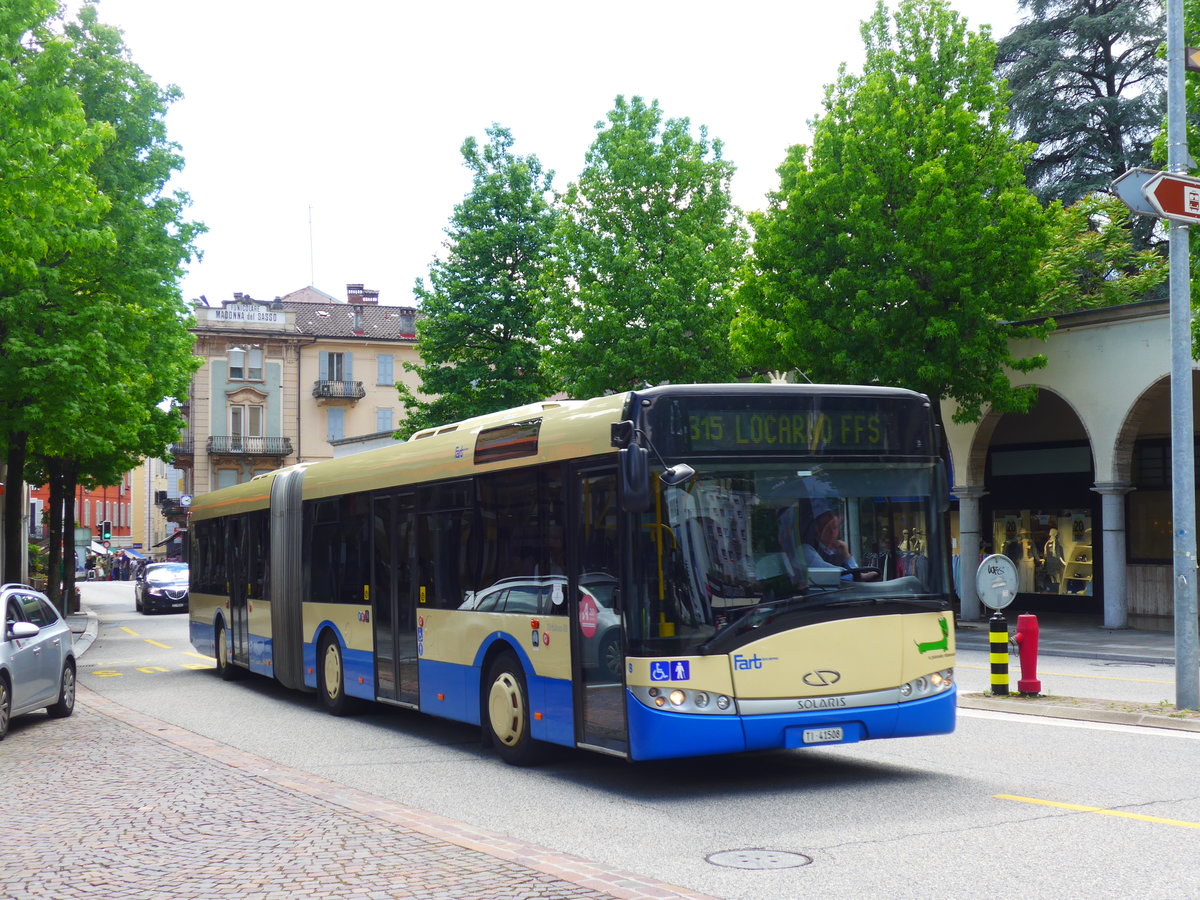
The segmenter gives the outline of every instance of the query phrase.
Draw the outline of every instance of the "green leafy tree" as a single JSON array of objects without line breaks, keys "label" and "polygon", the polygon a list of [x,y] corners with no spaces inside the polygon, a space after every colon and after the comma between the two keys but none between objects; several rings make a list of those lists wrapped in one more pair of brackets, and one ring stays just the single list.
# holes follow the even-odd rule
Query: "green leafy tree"
[{"label": "green leafy tree", "polygon": [[546,365],[573,396],[587,396],[661,382],[726,381],[738,372],[728,339],[736,277],[745,257],[745,238],[741,214],[731,202],[729,188],[734,166],[722,158],[722,142],[709,139],[704,127],[695,138],[688,119],[664,119],[657,103],[619,96],[589,149],[579,180],[568,187],[547,276],[547,306],[543,327]]},{"label": "green leafy tree", "polygon": [[405,365],[420,377],[422,398],[401,383],[397,385],[408,415],[396,435],[406,437],[420,429],[544,399],[555,392],[554,382],[542,372],[535,328],[541,311],[540,276],[555,215],[550,199],[553,172],[544,172],[537,157],[514,155],[511,131],[495,124],[486,131],[489,141],[482,146],[471,136],[461,146],[464,163],[472,173],[472,188],[454,211],[447,230],[447,258],[435,260],[429,271],[429,285],[419,278],[414,289],[423,313],[417,324],[422,363]]},{"label": "green leafy tree", "polygon": [[1048,212],[1051,220],[1049,245],[1038,265],[1038,313],[1051,315],[1078,310],[1110,307],[1138,301],[1166,282],[1168,271],[1167,260],[1154,250],[1135,248],[1129,223],[1130,213],[1124,202],[1112,195],[1098,192],[1086,196],[1068,209],[1053,203]]},{"label": "green leafy tree", "polygon": [[[190,314],[176,286],[202,227],[183,218],[187,196],[167,193],[164,186],[183,161],[166,135],[164,117],[178,91],[159,88],[130,58],[119,31],[99,22],[90,2],[63,31],[70,51],[59,84],[70,90],[82,110],[85,124],[105,136],[104,153],[88,161],[74,176],[96,188],[94,239],[59,254],[31,259],[31,271],[11,280],[11,293],[0,292],[7,354],[0,364],[0,423],[9,448],[9,480],[22,480],[25,453],[48,478],[53,492],[51,547],[75,526],[68,513],[60,522],[57,505],[68,511],[76,480],[112,484],[143,456],[161,456],[183,423],[177,412],[162,403],[165,398],[184,396],[198,361],[191,353]],[[19,445],[22,457],[15,466],[13,449]],[[60,570],[54,558],[51,567],[52,579]],[[68,566],[68,586],[75,567]]]},{"label": "green leafy tree", "polygon": [[[1165,38],[1163,4],[1157,0],[1019,0],[1026,19],[999,42],[997,69],[1011,89],[1010,116],[1019,139],[1038,144],[1025,170],[1029,185],[1044,203],[1058,198],[1068,207],[1094,190],[1107,190],[1111,181],[1132,167],[1146,165],[1165,110],[1165,66],[1159,52]],[[1146,219],[1138,238],[1143,244],[1153,223]]]},{"label": "green leafy tree", "polygon": [[903,0],[891,19],[882,2],[861,29],[867,54],[862,76],[850,75],[844,65],[826,95],[823,114],[813,121],[813,147],[793,146],[780,169],[781,183],[764,213],[753,217],[755,258],[734,332],[736,342],[761,370],[796,368],[814,380],[862,384],[878,382],[908,387],[938,399],[957,399],[961,421],[977,420],[985,403],[1005,411],[1027,410],[1033,394],[1010,386],[1005,369],[1026,371],[1045,365],[1044,357],[1013,359],[1008,340],[1045,331],[1005,324],[1026,316],[1036,303],[1036,265],[1046,241],[1045,212],[1025,186],[1023,168],[1029,149],[1015,142],[1006,125],[1005,87],[993,74],[995,47],[986,30],[972,34],[963,18],[939,0]]},{"label": "green leafy tree", "polygon": [[[0,322],[0,444],[6,460],[6,482],[21,483],[30,431],[40,428],[44,411],[25,392],[38,384],[32,366],[37,354],[30,349],[28,321],[37,315],[44,298],[42,279],[55,276],[57,268],[73,254],[103,244],[110,237],[99,222],[108,204],[88,170],[111,137],[111,127],[87,121],[81,101],[68,84],[72,44],[54,29],[57,11],[54,0],[12,0],[0,6],[0,210]],[[4,504],[4,553],[2,581],[20,580],[22,492],[9,489]]]}]

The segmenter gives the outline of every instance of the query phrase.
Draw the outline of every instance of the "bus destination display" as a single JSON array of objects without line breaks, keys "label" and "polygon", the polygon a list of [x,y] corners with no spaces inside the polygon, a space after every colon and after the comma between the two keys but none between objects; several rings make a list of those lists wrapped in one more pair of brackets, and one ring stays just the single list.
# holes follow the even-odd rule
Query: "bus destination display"
[{"label": "bus destination display", "polygon": [[845,452],[880,452],[897,449],[895,432],[895,413],[884,416],[878,409],[852,409],[825,411],[807,410],[748,409],[693,410],[688,415],[690,446],[691,452],[739,452],[815,454]]}]

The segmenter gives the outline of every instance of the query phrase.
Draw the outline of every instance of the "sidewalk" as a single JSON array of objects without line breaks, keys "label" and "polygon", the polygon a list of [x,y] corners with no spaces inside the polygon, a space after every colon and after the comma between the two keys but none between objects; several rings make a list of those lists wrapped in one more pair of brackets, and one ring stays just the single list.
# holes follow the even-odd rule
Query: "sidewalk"
[{"label": "sidewalk", "polygon": [[[1038,616],[1039,632],[1039,656],[1062,656],[1091,659],[1128,661],[1173,665],[1175,661],[1174,633],[1127,629],[1103,628],[1102,618],[1098,616],[1052,614]],[[989,650],[989,624],[986,619],[978,622],[957,622],[956,641],[958,647],[964,649]],[[1007,616],[1009,633],[1016,631],[1017,616],[1015,612]]]},{"label": "sidewalk", "polygon": [[[1175,665],[1174,633],[1127,629],[1104,628],[1100,616],[1059,615],[1039,615],[1038,655],[1100,660]],[[983,694],[959,693],[959,707],[1077,720],[1200,732],[1200,713],[1141,703],[1051,696],[1023,697],[1016,693],[1014,677],[1014,693],[1006,698]],[[959,649],[990,650],[989,622],[957,622],[955,643]],[[1010,635],[1016,630],[1016,613],[1007,617]],[[1010,647],[1011,665],[1016,663],[1017,655]]]}]

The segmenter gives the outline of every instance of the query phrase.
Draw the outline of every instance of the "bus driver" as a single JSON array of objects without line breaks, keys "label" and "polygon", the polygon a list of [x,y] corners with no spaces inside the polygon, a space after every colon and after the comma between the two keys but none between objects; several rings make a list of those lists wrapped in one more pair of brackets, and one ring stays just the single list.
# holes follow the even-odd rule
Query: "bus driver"
[{"label": "bus driver", "polygon": [[842,516],[840,507],[836,501],[820,498],[812,501],[812,518],[804,534],[803,549],[807,568],[841,568],[848,571],[842,580],[878,581],[882,577],[877,570],[861,570],[841,534]]}]

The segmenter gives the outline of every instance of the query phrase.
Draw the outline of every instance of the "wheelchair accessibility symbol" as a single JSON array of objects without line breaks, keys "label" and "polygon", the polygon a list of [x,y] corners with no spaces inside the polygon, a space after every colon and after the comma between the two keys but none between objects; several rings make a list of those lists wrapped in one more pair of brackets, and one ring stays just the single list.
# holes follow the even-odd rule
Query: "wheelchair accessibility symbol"
[{"label": "wheelchair accessibility symbol", "polygon": [[678,660],[674,661],[657,661],[651,664],[650,677],[652,682],[673,681],[686,681],[690,679],[690,662],[686,660]]}]

